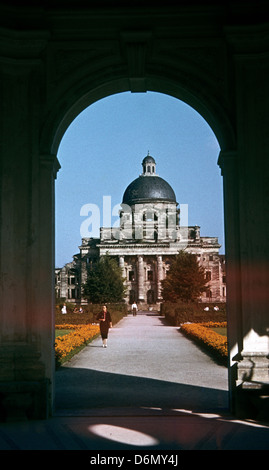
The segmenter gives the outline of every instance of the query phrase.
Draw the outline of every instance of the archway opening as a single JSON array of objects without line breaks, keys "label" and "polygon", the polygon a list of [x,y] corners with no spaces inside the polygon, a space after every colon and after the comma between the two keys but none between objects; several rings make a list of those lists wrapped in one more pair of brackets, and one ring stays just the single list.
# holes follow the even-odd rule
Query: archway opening
[{"label": "archway opening", "polygon": [[[145,94],[132,94],[126,92],[105,98],[95,103],[78,115],[66,132],[59,148],[58,157],[62,166],[56,187],[56,266],[60,268],[66,265],[71,275],[75,267],[72,263],[72,259],[75,254],[74,261],[78,260],[77,247],[83,250],[81,243],[81,208],[88,203],[95,205],[97,209],[96,225],[92,223],[90,229],[92,238],[100,237],[100,227],[109,227],[117,222],[118,210],[114,210],[121,203],[123,193],[128,183],[141,173],[141,161],[148,151],[155,156],[158,164],[157,173],[171,184],[180,203],[188,204],[189,225],[193,227],[202,226],[199,235],[205,238],[217,237],[221,245],[220,254],[224,254],[224,237],[221,175],[217,163],[220,147],[213,131],[203,118],[190,106],[168,95],[152,92]],[[83,277],[79,276],[66,279],[66,296],[58,292],[58,297],[65,297],[69,302],[81,303],[79,283]],[[156,303],[157,293],[154,269],[150,265],[144,278],[148,288],[144,298],[149,305]],[[128,302],[137,300],[135,268],[124,272],[129,281]],[[223,296],[226,290],[218,284],[219,294]],[[205,301],[217,301],[211,294],[210,299],[205,295]]]},{"label": "archway opening", "polygon": [[[57,176],[56,189],[56,265],[61,266],[71,259],[81,240],[80,228],[83,218],[80,214],[81,207],[87,203],[95,203],[100,209],[100,226],[110,221],[105,219],[102,206],[110,201],[103,201],[103,196],[111,195],[111,210],[121,202],[124,191],[129,183],[142,173],[141,162],[148,151],[155,156],[157,163],[157,174],[167,180],[174,190],[179,204],[184,203],[189,205],[189,224],[201,226],[201,234],[218,237],[221,245],[221,253],[225,253],[222,179],[220,170],[217,164],[220,146],[214,133],[203,117],[190,106],[174,97],[162,93],[150,92],[143,94],[135,94],[124,92],[98,100],[79,114],[65,132],[58,151],[58,158],[62,167]],[[99,225],[92,230],[93,236],[99,236]],[[111,220],[113,224],[118,217],[116,208]],[[111,174],[115,179],[111,181]]]}]

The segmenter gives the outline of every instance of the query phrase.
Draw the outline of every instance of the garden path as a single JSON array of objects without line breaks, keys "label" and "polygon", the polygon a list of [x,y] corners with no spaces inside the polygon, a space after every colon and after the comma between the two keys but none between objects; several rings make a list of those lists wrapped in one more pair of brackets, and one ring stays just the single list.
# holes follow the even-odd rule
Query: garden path
[{"label": "garden path", "polygon": [[66,414],[84,414],[86,409],[90,412],[98,409],[135,408],[141,410],[156,408],[168,411],[176,408],[208,411],[228,409],[228,393],[227,368],[216,364],[211,358],[191,341],[181,334],[179,328],[167,325],[163,317],[149,312],[139,312],[136,317],[130,315],[124,318],[114,327],[110,330],[107,349],[103,349],[101,338],[95,340],[63,366],[56,374],[56,407],[57,413]]}]

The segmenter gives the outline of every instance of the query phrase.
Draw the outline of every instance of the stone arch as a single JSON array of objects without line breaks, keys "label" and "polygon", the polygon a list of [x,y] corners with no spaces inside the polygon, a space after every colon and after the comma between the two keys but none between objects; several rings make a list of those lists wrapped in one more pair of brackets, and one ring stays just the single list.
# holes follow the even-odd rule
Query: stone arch
[{"label": "stone arch", "polygon": [[[129,77],[115,78],[112,77],[103,83],[96,87],[91,88],[91,83],[85,83],[85,88],[75,86],[67,93],[57,100],[57,105],[53,106],[42,129],[40,144],[40,154],[46,154],[57,155],[58,148],[66,130],[73,121],[84,109],[98,101],[109,96],[124,92],[132,92]],[[181,83],[171,79],[171,72],[166,75],[151,77],[146,78],[147,88],[144,92],[149,91],[169,95],[186,103],[198,112],[205,120],[211,128],[215,135],[223,153],[228,149],[234,149],[236,145],[236,141],[233,127],[228,114],[219,101],[211,95],[209,86],[206,95],[205,91],[202,96],[191,83]],[[147,291],[146,303],[150,305],[155,304],[157,297],[156,292],[152,289]],[[129,305],[138,300],[135,290],[129,290]],[[193,82],[197,79],[193,75]],[[157,237],[156,230],[153,235]]]},{"label": "stone arch", "polygon": [[[113,75],[97,86],[88,81],[82,86],[73,85],[72,89],[60,97],[56,97],[55,101],[48,112],[42,129],[40,141],[40,155],[47,154],[56,155],[62,138],[65,132],[74,119],[85,109],[95,102],[106,97],[123,92],[132,91],[128,77],[114,77]],[[197,111],[205,120],[214,132],[222,151],[234,150],[236,143],[235,135],[232,123],[228,114],[222,105],[221,100],[214,99],[210,88],[202,83],[201,87],[207,89],[207,93],[201,94],[197,87],[191,87],[192,83],[185,84],[171,79],[168,74],[166,75],[149,77],[145,78],[145,92],[149,91],[166,94],[179,99],[187,104]],[[193,76],[193,84],[197,81],[196,76]]]},{"label": "stone arch", "polygon": [[[34,403],[42,402],[44,415],[51,411],[53,400],[53,291],[54,265],[53,236],[54,178],[58,167],[56,156],[60,141],[70,123],[85,107],[106,96],[124,91],[140,92],[153,91],[169,94],[186,102],[203,116],[217,137],[221,150],[219,161],[223,173],[227,268],[227,301],[231,327],[229,331],[231,402],[238,409],[237,392],[251,395],[255,386],[255,400],[269,391],[265,386],[268,381],[268,210],[268,110],[269,104],[268,85],[269,63],[268,49],[269,25],[265,21],[266,15],[265,4],[257,10],[255,2],[248,2],[247,8],[242,0],[234,7],[230,1],[228,8],[218,5],[211,9],[207,4],[173,5],[145,7],[114,5],[112,14],[110,7],[81,8],[80,2],[68,2],[72,7],[51,7],[49,1],[41,7],[17,7],[13,4],[1,6],[1,50],[0,89],[2,112],[0,117],[1,165],[1,241],[2,294],[1,303],[2,327],[0,348],[9,365],[2,372],[1,392],[8,398],[16,391],[23,396],[32,387],[33,398],[31,411],[35,413]],[[19,358],[24,355],[30,359],[23,370]],[[30,381],[25,389],[23,377]],[[16,244],[16,257],[13,248]]]}]

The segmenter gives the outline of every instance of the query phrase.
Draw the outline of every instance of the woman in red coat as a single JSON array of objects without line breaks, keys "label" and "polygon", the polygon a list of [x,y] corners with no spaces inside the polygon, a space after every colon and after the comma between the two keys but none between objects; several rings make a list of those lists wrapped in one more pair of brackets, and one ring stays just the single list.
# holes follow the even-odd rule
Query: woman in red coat
[{"label": "woman in red coat", "polygon": [[109,329],[110,328],[112,327],[112,321],[110,313],[108,311],[106,306],[104,305],[101,312],[97,315],[97,320],[99,320],[100,327],[100,331],[103,343],[103,347],[106,348],[107,346],[107,341]]}]

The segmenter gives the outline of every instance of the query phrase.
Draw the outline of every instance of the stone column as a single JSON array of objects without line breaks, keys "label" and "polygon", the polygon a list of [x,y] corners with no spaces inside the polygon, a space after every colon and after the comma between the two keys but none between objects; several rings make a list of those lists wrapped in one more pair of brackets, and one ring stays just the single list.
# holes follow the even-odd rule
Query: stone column
[{"label": "stone column", "polygon": [[54,156],[39,156],[40,121],[42,88],[40,77],[42,66],[41,61],[32,57],[43,45],[43,40],[37,41],[32,37],[24,37],[24,52],[31,51],[31,58],[17,57],[13,59],[12,54],[18,40],[17,36],[8,42],[11,46],[3,49],[9,51],[11,58],[0,58],[0,100],[1,104],[0,127],[1,154],[0,169],[1,212],[0,263],[1,267],[0,306],[1,327],[0,338],[0,414],[8,419],[43,418],[51,414],[53,405],[53,392],[52,385],[55,366],[54,349],[54,178],[57,167],[57,161]]},{"label": "stone column", "polygon": [[242,310],[241,287],[241,268],[240,245],[239,209],[238,168],[237,152],[234,151],[226,152],[221,151],[218,162],[222,170],[224,199],[224,209],[226,260],[226,282],[227,290],[226,295],[227,325],[228,330],[229,364],[229,379],[230,401],[234,409],[234,392],[236,387],[237,373],[237,365],[240,353],[243,347],[242,326]]},{"label": "stone column", "polygon": [[[124,256],[119,256],[119,267],[120,267],[122,272],[122,276],[124,280],[124,284],[126,285],[126,278],[125,265]],[[128,301],[128,292],[126,291],[125,297],[125,301]]]},{"label": "stone column", "polygon": [[85,284],[87,281],[87,262],[85,258],[83,258],[81,262],[81,272],[80,274],[81,284]]},{"label": "stone column", "polygon": [[[269,235],[268,188],[269,170],[268,153],[269,155],[268,122],[269,97],[268,92],[269,60],[268,54],[261,57],[255,54],[245,54],[244,41],[250,41],[249,32],[241,32],[233,31],[229,39],[237,51],[234,58],[235,66],[235,84],[238,152],[221,152],[220,158],[224,181],[225,225],[226,234],[228,337],[230,353],[230,378],[232,394],[232,401],[236,413],[242,416],[262,417],[265,401],[263,397],[268,395],[269,367],[268,355],[269,349],[268,345],[269,265],[268,239]],[[258,35],[254,47],[259,47]]]},{"label": "stone column", "polygon": [[143,256],[139,255],[138,258],[138,299],[139,302],[144,302],[144,267]]},{"label": "stone column", "polygon": [[162,299],[162,289],[161,282],[163,279],[163,266],[162,257],[163,256],[159,255],[157,257],[157,301],[161,301]]},{"label": "stone column", "polygon": [[124,256],[119,256],[119,267],[121,268],[122,272],[122,276],[125,277],[125,273],[124,262]]},{"label": "stone column", "polygon": [[54,392],[53,388],[54,382],[55,361],[54,344],[55,318],[54,291],[55,250],[54,244],[55,238],[55,181],[57,173],[60,167],[58,160],[54,155],[40,155],[39,186],[39,266],[37,275],[39,280],[38,291],[38,315],[36,315],[36,322],[35,327],[39,333],[40,348],[45,366],[46,374],[50,382],[50,392],[51,402],[49,406],[53,409]]},{"label": "stone column", "polygon": [[268,156],[269,152],[268,123],[269,96],[268,92],[269,58],[268,54],[261,59],[259,55],[239,54],[236,59],[237,97],[238,127],[238,147],[240,151],[238,155],[239,165],[239,177],[238,185],[240,193],[240,238],[241,260],[242,310],[242,343],[241,360],[238,365],[238,385],[242,384],[243,388],[252,388],[254,382],[259,382],[264,385],[269,382],[269,365],[268,356],[269,350],[268,337],[269,273],[269,251],[268,247],[269,231],[269,214],[268,210],[269,198],[268,188],[269,170]]}]

